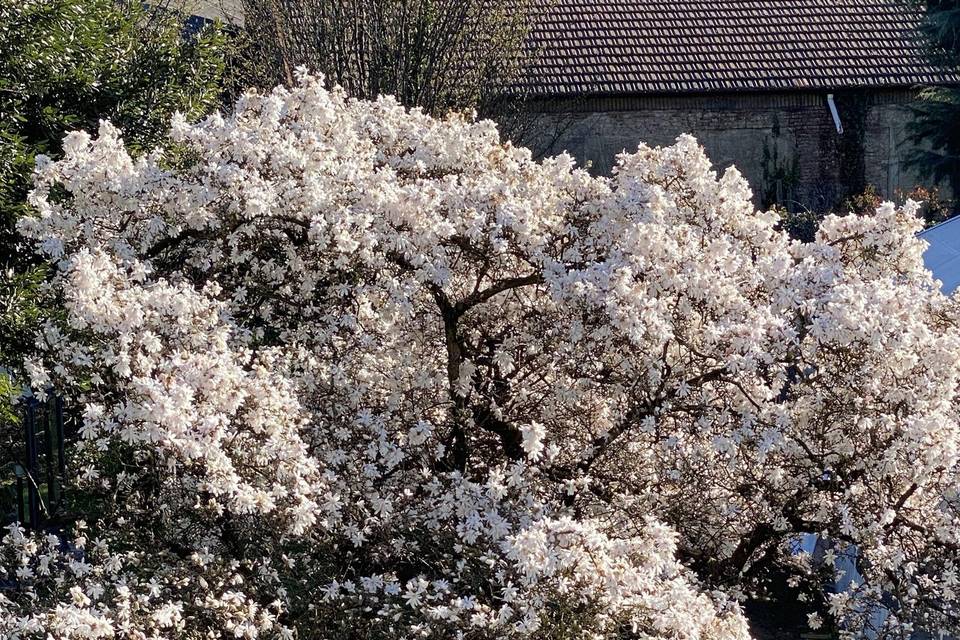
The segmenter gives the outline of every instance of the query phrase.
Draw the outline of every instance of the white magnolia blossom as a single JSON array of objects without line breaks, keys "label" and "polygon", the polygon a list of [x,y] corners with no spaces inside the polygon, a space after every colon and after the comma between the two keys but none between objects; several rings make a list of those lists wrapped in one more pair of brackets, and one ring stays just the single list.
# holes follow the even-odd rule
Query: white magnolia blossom
[{"label": "white magnolia blossom", "polygon": [[68,136],[62,161],[39,163],[32,201],[39,213],[20,227],[55,264],[64,314],[38,337],[45,358],[29,364],[36,384],[68,389],[86,409],[73,463],[83,470],[75,490],[93,505],[89,532],[110,548],[96,553],[73,541],[34,541],[13,528],[0,555],[13,585],[0,602],[1,631],[19,638],[192,637],[457,638],[748,638],[738,603],[786,572],[789,586],[828,579],[833,565],[791,555],[790,546],[801,533],[819,533],[837,552],[856,546],[864,583],[808,603],[810,625],[898,636],[909,628],[957,631],[959,340],[957,307],[923,269],[915,206],[883,205],[872,217],[829,217],[811,244],[794,243],[777,226],[777,215],[752,208],[749,189],[734,169],[718,177],[693,138],[621,156],[613,178],[591,177],[565,155],[536,162],[527,150],[500,141],[494,125],[453,115],[441,122],[387,99],[357,102],[303,74],[297,87],[241,97],[233,115],[173,124],[170,150],[132,160],[114,127]]}]

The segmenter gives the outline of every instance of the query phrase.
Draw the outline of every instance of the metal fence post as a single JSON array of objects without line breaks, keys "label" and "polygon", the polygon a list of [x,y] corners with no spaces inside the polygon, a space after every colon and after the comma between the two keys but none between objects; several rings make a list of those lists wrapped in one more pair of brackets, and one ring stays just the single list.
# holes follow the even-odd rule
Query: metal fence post
[{"label": "metal fence post", "polygon": [[36,426],[35,422],[36,414],[36,401],[31,397],[26,404],[26,420],[24,421],[26,446],[26,457],[25,461],[27,490],[27,502],[29,522],[29,527],[36,528],[39,522],[39,500],[37,480],[38,475],[37,460]]},{"label": "metal fence post", "polygon": [[63,400],[58,394],[55,398],[55,410],[56,428],[58,452],[58,472],[60,477],[60,481],[63,482],[65,478],[65,452],[64,429]]}]

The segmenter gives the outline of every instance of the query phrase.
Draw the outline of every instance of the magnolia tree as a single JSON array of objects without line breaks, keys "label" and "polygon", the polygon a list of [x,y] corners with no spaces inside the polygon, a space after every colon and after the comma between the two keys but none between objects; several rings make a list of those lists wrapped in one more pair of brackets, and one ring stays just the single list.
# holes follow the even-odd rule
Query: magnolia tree
[{"label": "magnolia tree", "polygon": [[[35,387],[67,389],[85,409],[72,460],[90,515],[68,535],[37,536],[12,526],[1,547],[0,633],[10,638],[203,637],[446,638],[747,638],[738,603],[760,593],[772,574],[810,585],[809,623],[854,635],[906,636],[914,629],[957,631],[958,481],[960,342],[957,308],[923,268],[914,207],[882,206],[873,217],[829,217],[812,243],[798,244],[777,229],[776,215],[753,210],[748,187],[734,169],[718,178],[693,138],[622,156],[612,179],[591,177],[565,155],[535,163],[527,150],[502,143],[493,124],[455,116],[438,121],[387,98],[358,102],[302,73],[296,87],[241,98],[234,114],[171,127],[178,163],[156,153],[133,161],[112,126],[68,136],[62,161],[39,163],[33,197],[38,214],[20,225],[55,266],[63,314],[37,337],[45,358],[28,363]],[[859,578],[839,593],[823,590],[855,549]],[[793,551],[801,534],[818,534],[826,551],[815,558]]]}]

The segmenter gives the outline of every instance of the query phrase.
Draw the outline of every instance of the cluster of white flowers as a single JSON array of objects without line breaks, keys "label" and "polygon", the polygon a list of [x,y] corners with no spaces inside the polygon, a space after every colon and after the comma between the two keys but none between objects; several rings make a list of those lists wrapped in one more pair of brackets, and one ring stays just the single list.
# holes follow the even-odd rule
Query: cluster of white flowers
[{"label": "cluster of white flowers", "polygon": [[216,559],[204,551],[179,559],[161,550],[114,551],[104,538],[90,538],[85,522],[80,521],[74,536],[67,539],[56,535],[30,536],[16,524],[9,527],[0,544],[0,560],[11,575],[0,575],[12,589],[0,592],[0,637],[11,640],[31,638],[102,639],[119,637],[142,638],[179,638],[196,634],[197,627],[225,631],[241,639],[268,636],[291,639],[294,632],[277,621],[284,610],[280,599],[264,606],[241,591],[248,568],[233,560]]},{"label": "cluster of white flowers", "polygon": [[[59,267],[54,281],[65,315],[38,336],[44,359],[29,364],[36,385],[57,384],[86,408],[74,460],[83,469],[77,490],[97,509],[90,529],[136,560],[96,582],[129,595],[91,601],[70,599],[75,585],[92,600],[89,583],[14,577],[0,608],[16,611],[20,637],[97,637],[134,629],[144,637],[207,637],[216,628],[242,637],[677,637],[694,639],[749,637],[736,601],[795,563],[787,544],[802,532],[822,534],[840,549],[856,545],[865,581],[812,610],[850,632],[957,629],[955,561],[959,560],[957,383],[960,381],[960,331],[956,303],[942,296],[923,267],[913,207],[884,206],[873,217],[828,218],[813,244],[791,243],[772,214],[754,211],[748,188],[734,169],[718,178],[693,138],[623,156],[613,178],[590,177],[566,155],[535,162],[528,151],[500,141],[493,124],[453,115],[441,122],[386,98],[360,102],[304,74],[295,88],[243,96],[232,115],[172,124],[171,149],[134,160],[105,122],[95,140],[84,133],[70,134],[63,159],[39,164],[32,201],[39,213],[20,228]],[[15,571],[70,564],[18,551]],[[123,598],[141,598],[137,615],[127,615]],[[139,597],[153,575],[161,596]],[[870,614],[880,601],[892,612],[880,621]],[[22,549],[27,542],[15,531],[4,544]]]}]

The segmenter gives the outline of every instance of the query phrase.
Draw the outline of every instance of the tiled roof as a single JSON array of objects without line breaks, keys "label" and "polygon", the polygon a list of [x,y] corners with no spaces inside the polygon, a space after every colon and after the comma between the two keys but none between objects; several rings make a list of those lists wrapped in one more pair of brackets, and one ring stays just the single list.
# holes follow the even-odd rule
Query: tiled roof
[{"label": "tiled roof", "polygon": [[549,96],[702,93],[706,92],[908,87],[919,84],[955,83],[957,78],[927,63],[916,29],[920,16],[902,0],[544,0],[548,8],[537,18],[529,39],[528,90],[534,95]]}]

